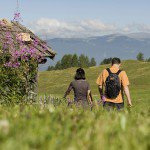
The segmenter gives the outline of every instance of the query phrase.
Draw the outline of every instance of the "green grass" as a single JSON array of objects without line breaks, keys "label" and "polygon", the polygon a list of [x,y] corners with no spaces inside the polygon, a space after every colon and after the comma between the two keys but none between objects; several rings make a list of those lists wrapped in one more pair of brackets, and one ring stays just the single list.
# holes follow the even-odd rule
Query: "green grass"
[{"label": "green grass", "polygon": [[[55,108],[52,104],[48,104],[44,108],[43,104],[39,105],[24,105],[22,104],[11,107],[0,106],[0,149],[10,150],[23,149],[49,149],[80,150],[78,149],[87,150],[100,150],[98,149],[107,150],[112,150],[150,150],[150,111],[149,107],[150,101],[150,63],[134,61],[124,61],[122,67],[127,73],[129,77],[131,85],[130,87],[133,104],[132,110],[125,109],[124,113],[115,111],[110,113],[104,111],[101,106],[93,108],[93,111],[79,109],[75,107],[71,108],[67,108],[65,101]],[[39,72],[39,96],[46,94],[47,95],[54,95],[61,98],[70,82],[72,81],[76,68],[59,71],[43,72]],[[106,67],[105,65],[100,67],[95,67],[85,70],[87,75],[87,79],[90,83],[92,92],[96,101],[99,97],[97,86],[95,82],[99,74]]]},{"label": "green grass", "polygon": [[[130,85],[131,95],[133,101],[133,105],[137,106],[137,104],[142,103],[142,102],[147,104],[150,100],[150,95],[149,91],[150,87],[150,63],[146,62],[142,62],[131,60],[127,60],[129,61],[124,61],[122,64],[122,69],[126,71],[130,81]],[[72,69],[68,69],[59,71],[50,71],[40,72],[39,75],[39,95],[48,94],[56,95],[62,98],[69,84],[73,79],[76,69],[77,68],[70,68]],[[96,83],[96,80],[98,76],[104,68],[109,67],[109,65],[102,65],[104,66],[93,67],[89,69],[85,69],[85,70],[88,82],[89,81],[92,92],[95,99],[99,99],[99,95],[98,90]]]}]

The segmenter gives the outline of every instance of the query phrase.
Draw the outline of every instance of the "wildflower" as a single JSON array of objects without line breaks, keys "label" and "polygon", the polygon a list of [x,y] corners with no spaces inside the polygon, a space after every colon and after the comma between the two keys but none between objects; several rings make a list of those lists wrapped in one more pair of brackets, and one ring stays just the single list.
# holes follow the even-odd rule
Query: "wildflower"
[{"label": "wildflower", "polygon": [[53,113],[55,111],[55,107],[51,104],[50,104],[47,106],[50,113]]},{"label": "wildflower", "polygon": [[[32,60],[40,63],[44,58],[44,52],[48,49],[46,44],[42,44],[43,48],[43,50],[44,51],[40,52],[35,48],[33,47],[35,47],[39,44],[39,40],[38,39],[34,39],[33,42],[34,46],[26,47],[25,46],[23,42],[20,38],[18,34],[16,37],[16,39],[18,43],[19,47],[20,48],[16,49],[12,36],[10,32],[6,32],[6,36],[5,34],[6,39],[4,43],[3,42],[3,47],[4,51],[7,50],[9,50],[10,55],[12,56],[10,60],[4,64],[5,67],[16,68],[20,67],[21,65],[20,61],[25,62],[30,61],[32,58]],[[16,12],[15,16],[15,18],[20,16],[19,12],[18,15]],[[21,50],[18,50],[19,49]]]},{"label": "wildflower", "polygon": [[0,132],[5,133],[3,134],[8,134],[9,132],[9,124],[8,120],[0,120]]}]

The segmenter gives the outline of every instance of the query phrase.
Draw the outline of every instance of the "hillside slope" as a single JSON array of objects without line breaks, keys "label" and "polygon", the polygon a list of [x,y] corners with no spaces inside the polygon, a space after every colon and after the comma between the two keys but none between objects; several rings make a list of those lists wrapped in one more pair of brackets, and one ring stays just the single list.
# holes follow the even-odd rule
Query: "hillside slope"
[{"label": "hillside slope", "polygon": [[[11,106],[0,106],[0,144],[1,150],[32,149],[41,150],[45,149],[56,150],[60,149],[63,150],[80,150],[78,149],[87,150],[126,150],[149,150],[150,144],[149,140],[150,138],[150,113],[149,109],[150,99],[150,63],[147,63],[135,61],[124,61],[122,67],[123,69],[127,71],[131,84],[131,92],[133,103],[133,107],[122,112],[113,111],[112,113],[103,110],[101,105],[98,107],[93,107],[92,111],[89,109],[84,110],[80,108],[72,107],[73,108],[67,107],[67,103],[63,101],[63,99],[53,98],[45,103],[45,99],[41,100],[43,94],[53,94],[62,97],[69,83],[73,79],[75,68],[60,71],[42,72],[39,73],[39,87],[40,103],[32,104],[18,104]],[[106,66],[100,66],[86,69],[87,79],[90,83],[95,100],[98,99],[98,91],[95,82],[98,75]],[[62,101],[58,105],[54,105],[54,101],[58,101]]]},{"label": "hillside slope", "polygon": [[[122,64],[122,69],[126,71],[129,77],[131,93],[133,101],[137,102],[137,101],[141,102],[141,100],[148,101],[146,102],[150,101],[150,96],[149,92],[150,86],[150,63],[144,62],[135,61],[131,60],[127,60],[129,61],[124,61]],[[70,69],[54,71],[48,71],[40,72],[39,75],[39,94],[50,94],[57,95],[61,97],[62,97],[69,84],[73,79],[76,68],[70,68]],[[99,95],[96,83],[95,82],[100,72],[105,68],[109,66],[110,65],[104,65],[102,66],[94,67],[87,69],[85,69],[86,75],[91,87],[91,89],[95,99],[99,99]]]}]

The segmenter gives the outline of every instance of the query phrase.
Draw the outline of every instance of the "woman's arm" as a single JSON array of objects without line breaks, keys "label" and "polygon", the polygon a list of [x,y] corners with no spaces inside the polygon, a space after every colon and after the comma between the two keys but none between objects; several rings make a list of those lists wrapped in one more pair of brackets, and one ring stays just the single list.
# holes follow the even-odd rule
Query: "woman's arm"
[{"label": "woman's arm", "polygon": [[67,90],[64,95],[64,98],[68,97],[66,96],[69,95],[73,87],[71,82]]},{"label": "woman's arm", "polygon": [[93,102],[93,100],[91,90],[88,90],[88,95],[89,103],[92,104]]}]

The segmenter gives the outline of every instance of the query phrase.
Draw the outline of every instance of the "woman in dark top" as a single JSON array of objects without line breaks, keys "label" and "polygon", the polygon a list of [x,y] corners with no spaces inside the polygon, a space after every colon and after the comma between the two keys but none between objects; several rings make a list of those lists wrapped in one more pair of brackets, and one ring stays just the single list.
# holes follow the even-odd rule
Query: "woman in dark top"
[{"label": "woman in dark top", "polygon": [[81,68],[80,68],[76,70],[75,80],[71,82],[66,92],[65,93],[64,98],[68,97],[66,96],[69,95],[70,91],[73,90],[74,92],[74,102],[77,103],[86,104],[90,104],[91,106],[93,99],[92,101],[92,97],[90,89],[89,84],[86,80],[85,75],[85,71]]}]

